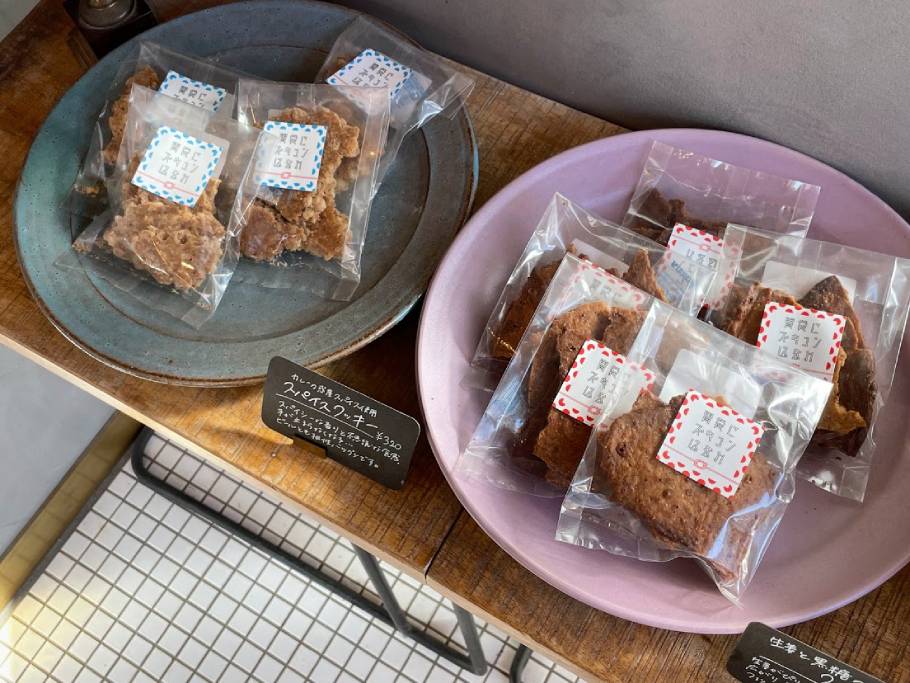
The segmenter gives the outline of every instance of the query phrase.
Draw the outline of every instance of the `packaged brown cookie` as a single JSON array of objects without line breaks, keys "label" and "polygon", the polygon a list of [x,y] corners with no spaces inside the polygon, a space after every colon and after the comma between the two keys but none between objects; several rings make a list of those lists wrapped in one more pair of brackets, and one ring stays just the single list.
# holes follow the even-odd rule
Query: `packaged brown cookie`
[{"label": "packaged brown cookie", "polygon": [[[652,304],[606,401],[562,505],[557,533],[557,540],[649,561],[663,561],[686,556],[699,561],[725,596],[736,602],[746,590],[794,492],[794,470],[826,403],[832,384],[807,375],[706,324],[656,301]],[[640,372],[649,372],[649,385],[641,386]]]},{"label": "packaged brown cookie", "polygon": [[[498,486],[550,497],[562,496],[581,458],[606,394],[610,394],[617,374],[635,340],[652,297],[591,262],[568,253],[560,263],[469,444],[458,463],[459,470]],[[640,374],[643,387],[650,383],[648,371]]]},{"label": "packaged brown cookie", "polygon": [[717,160],[655,140],[652,145],[622,224],[631,230],[667,246],[677,226],[690,228],[703,234],[701,239],[710,243],[709,237],[722,238],[725,228],[730,223],[744,225],[782,234],[805,236],[811,222],[820,190],[818,186]]},{"label": "packaged brown cookie", "polygon": [[234,116],[237,83],[240,76],[238,72],[208,60],[178,53],[151,42],[141,42],[134,53],[122,62],[113,80],[89,141],[89,146],[67,201],[67,207],[74,214],[87,217],[95,216],[107,207],[105,183],[116,165],[126,123],[132,85],[143,86],[197,107],[212,117],[230,119]]},{"label": "packaged brown cookie", "polygon": [[232,220],[240,236],[240,252],[248,262],[243,270],[242,281],[275,288],[307,290],[332,299],[349,300],[359,284],[361,255],[365,241],[380,156],[388,129],[389,97],[385,89],[280,83],[241,79],[239,86],[239,119],[262,131],[240,193],[237,213]]},{"label": "packaged brown cookie", "polygon": [[834,387],[807,454],[800,464],[799,475],[832,493],[862,501],[875,448],[874,429],[877,415],[886,402],[892,382],[910,305],[910,260],[821,241],[781,236],[732,225],[725,236],[725,257],[736,276],[717,305],[706,316],[713,325],[810,374],[831,381]]},{"label": "packaged brown cookie", "polygon": [[666,248],[610,222],[598,217],[558,193],[553,197],[511,274],[488,320],[472,361],[474,367],[486,371],[478,383],[493,381],[511,359],[564,254],[569,253],[589,261],[659,300],[667,302],[692,315],[696,315],[701,308],[715,276],[715,269],[709,264],[700,264],[682,256],[671,257]]},{"label": "packaged brown cookie", "polygon": [[214,314],[235,269],[238,258],[238,239],[229,222],[238,185],[247,167],[258,132],[235,121],[216,117],[211,113],[157,91],[134,84],[130,94],[127,119],[122,130],[123,138],[116,164],[106,186],[112,209],[98,217],[74,242],[74,251],[87,258],[80,259],[83,266],[155,309],[162,310],[197,328]]},{"label": "packaged brown cookie", "polygon": [[473,88],[473,79],[436,55],[425,50],[376,19],[361,14],[338,36],[316,78],[317,82],[340,86],[384,88],[390,93],[390,114],[389,133],[379,165],[377,180],[381,181],[391,166],[403,141],[408,134],[422,127],[439,114],[450,116],[460,107]]}]

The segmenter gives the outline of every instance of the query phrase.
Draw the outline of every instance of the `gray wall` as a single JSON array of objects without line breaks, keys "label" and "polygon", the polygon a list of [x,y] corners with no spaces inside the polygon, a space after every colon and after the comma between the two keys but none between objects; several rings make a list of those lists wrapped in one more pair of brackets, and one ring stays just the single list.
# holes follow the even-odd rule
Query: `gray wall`
[{"label": "gray wall", "polygon": [[4,38],[31,10],[37,4],[38,0],[0,0],[0,39]]},{"label": "gray wall", "polygon": [[910,0],[563,0],[340,0],[345,4],[386,19],[434,50],[516,84],[628,127],[690,126],[719,128],[747,133],[787,145],[825,161],[861,181],[906,216],[910,211]]}]

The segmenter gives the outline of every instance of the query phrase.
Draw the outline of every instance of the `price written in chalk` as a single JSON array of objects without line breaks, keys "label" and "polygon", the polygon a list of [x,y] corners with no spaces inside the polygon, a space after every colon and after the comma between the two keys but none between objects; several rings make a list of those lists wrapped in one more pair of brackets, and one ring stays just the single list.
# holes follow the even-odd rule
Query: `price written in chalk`
[{"label": "price written in chalk", "polygon": [[413,418],[363,394],[285,359],[277,357],[270,363],[263,399],[262,419],[269,427],[285,435],[305,440],[323,448],[330,458],[391,488],[400,488],[404,483],[413,450],[420,432],[420,426]]}]

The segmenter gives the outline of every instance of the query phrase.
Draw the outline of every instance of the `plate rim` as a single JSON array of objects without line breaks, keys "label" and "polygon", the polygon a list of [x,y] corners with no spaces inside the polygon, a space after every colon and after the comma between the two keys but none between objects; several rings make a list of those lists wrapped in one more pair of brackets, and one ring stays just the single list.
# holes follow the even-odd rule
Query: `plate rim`
[{"label": "plate rim", "polygon": [[[160,384],[205,388],[221,388],[254,385],[262,382],[266,375],[265,368],[261,374],[223,377],[190,377],[147,370],[106,354],[66,327],[39,293],[25,266],[20,238],[20,217],[23,212],[24,195],[23,176],[32,161],[35,141],[46,131],[49,122],[65,96],[89,75],[99,62],[108,57],[109,53],[89,68],[58,98],[35,133],[17,179],[11,208],[12,240],[18,266],[30,297],[44,316],[61,335],[77,348],[95,360],[124,374]],[[405,318],[425,294],[439,264],[446,255],[443,251],[426,275],[414,284],[413,292],[381,321],[370,328],[361,332],[359,337],[342,348],[328,352],[308,363],[308,367],[315,369],[352,354],[380,337]],[[185,23],[202,14],[235,11],[240,7],[273,4],[277,6],[323,6],[353,19],[359,16],[367,16],[385,26],[413,44],[419,45],[414,39],[387,22],[367,13],[320,0],[306,0],[302,3],[283,0],[244,0],[240,2],[206,8],[176,17],[135,36],[116,49],[148,39],[144,36],[149,32],[167,25]],[[457,128],[460,137],[465,140],[470,158],[466,170],[468,180],[462,193],[453,240],[457,238],[471,214],[479,180],[479,151],[473,122],[467,107],[462,107],[453,118],[459,121]],[[301,328],[280,336],[296,340],[308,328]],[[192,342],[205,347],[209,342]]]},{"label": "plate rim", "polygon": [[[445,287],[440,276],[448,260],[464,249],[473,232],[481,230],[489,215],[494,216],[517,195],[532,178],[541,174],[541,169],[558,169],[568,159],[616,139],[653,139],[657,136],[686,134],[707,135],[717,138],[729,137],[742,141],[753,141],[777,150],[780,154],[821,166],[834,173],[839,180],[857,190],[896,218],[910,237],[910,225],[887,203],[868,189],[836,168],[801,152],[762,138],[733,132],[699,128],[685,127],[651,129],[627,132],[599,139],[570,148],[528,169],[505,186],[476,211],[451,243],[445,257],[440,262],[428,289],[418,328],[416,357],[418,394],[421,409],[426,417],[430,391],[423,368],[429,364],[427,311],[431,308],[436,290]],[[610,610],[592,604],[594,598],[574,584],[560,577],[556,577],[518,545],[490,526],[463,488],[461,479],[438,454],[440,449],[433,427],[425,417],[427,440],[445,478],[464,508],[491,539],[517,562],[551,586],[593,608],[623,619],[646,626],[683,632],[714,635],[740,633],[745,628],[719,627],[705,620],[699,623],[672,618],[661,620],[641,615],[620,604],[609,604]],[[894,562],[840,599],[811,610],[797,609],[767,622],[770,626],[780,628],[823,616],[857,600],[885,583],[910,562],[910,545]]]}]

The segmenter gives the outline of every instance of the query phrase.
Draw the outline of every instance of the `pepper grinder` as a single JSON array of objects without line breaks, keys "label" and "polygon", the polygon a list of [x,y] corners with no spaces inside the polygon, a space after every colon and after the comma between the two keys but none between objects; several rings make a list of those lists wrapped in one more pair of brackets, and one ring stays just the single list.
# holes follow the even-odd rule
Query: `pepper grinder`
[{"label": "pepper grinder", "polygon": [[156,20],[151,10],[144,0],[67,0],[64,5],[97,57],[101,57],[132,37],[156,25]]}]

